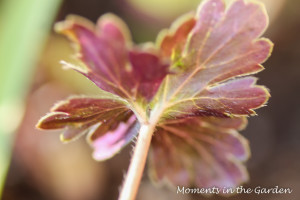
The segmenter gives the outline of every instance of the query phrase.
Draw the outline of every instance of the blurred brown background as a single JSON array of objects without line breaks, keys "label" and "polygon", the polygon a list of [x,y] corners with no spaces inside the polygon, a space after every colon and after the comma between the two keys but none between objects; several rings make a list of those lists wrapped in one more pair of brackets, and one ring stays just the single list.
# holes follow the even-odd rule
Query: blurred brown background
[{"label": "blurred brown background", "polygon": [[[27,100],[26,114],[17,134],[14,149],[13,157],[3,195],[3,200],[110,200],[117,199],[119,188],[129,163],[131,145],[112,159],[105,162],[95,162],[91,156],[92,150],[82,139],[69,144],[62,144],[59,140],[59,132],[43,132],[36,130],[34,126],[38,119],[45,114],[54,103],[72,94],[93,94],[97,93],[97,88],[84,78],[72,71],[63,71],[59,63],[61,59],[70,60],[72,51],[67,40],[61,36],[51,33],[37,67],[31,90]],[[272,97],[267,106],[257,111],[259,116],[250,118],[248,128],[241,133],[249,139],[252,151],[252,157],[247,164],[251,179],[244,187],[272,187],[277,186],[293,189],[293,193],[288,195],[239,195],[227,198],[214,196],[210,199],[217,200],[225,199],[236,200],[295,200],[300,198],[300,87],[300,0],[264,0],[270,15],[271,23],[269,28],[265,35],[275,43],[275,48],[271,57],[264,65],[266,70],[257,75],[260,79],[258,83],[265,85],[270,88]],[[160,29],[168,27],[175,17],[195,8],[199,1],[172,0],[155,0],[151,1],[135,0],[65,0],[55,21],[63,20],[67,14],[77,14],[85,17],[95,22],[100,15],[107,12],[112,12],[123,18],[130,27],[135,42],[153,41]],[[201,199],[207,199],[202,196],[177,195],[175,190],[171,190],[167,188],[158,188],[151,184],[145,172],[138,196],[139,200],[155,199],[159,200],[172,199],[176,200]]]}]

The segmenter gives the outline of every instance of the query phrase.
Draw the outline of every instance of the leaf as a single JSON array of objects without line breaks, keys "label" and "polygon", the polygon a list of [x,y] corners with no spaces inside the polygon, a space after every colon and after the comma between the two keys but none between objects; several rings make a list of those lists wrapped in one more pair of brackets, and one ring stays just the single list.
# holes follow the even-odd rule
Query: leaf
[{"label": "leaf", "polygon": [[[133,69],[134,77],[139,85],[139,89],[137,89],[135,96],[142,96],[147,98],[145,99],[152,99],[153,96],[157,91],[162,81],[168,72],[169,62],[163,62],[155,52],[156,50],[149,48],[144,51],[137,49],[129,51],[129,59]],[[150,53],[152,49],[152,53]]]},{"label": "leaf", "polygon": [[[84,18],[74,16],[70,16],[63,22],[56,24],[56,30],[68,36],[75,45],[78,53],[77,58],[82,61],[84,67],[75,66],[69,63],[63,62],[66,68],[74,69],[94,82],[97,86],[104,90],[99,90],[100,95],[96,98],[83,97],[81,98],[72,98],[66,101],[61,102],[51,109],[51,112],[41,119],[37,125],[38,128],[45,129],[65,129],[61,135],[61,140],[65,142],[71,141],[87,133],[87,140],[95,149],[94,157],[98,160],[106,159],[115,154],[136,135],[139,123],[133,115],[133,111],[142,123],[146,120],[146,113],[143,106],[153,97],[165,76],[168,72],[169,63],[160,57],[157,49],[150,45],[146,45],[138,47],[131,44],[129,31],[121,19],[111,14],[106,14],[99,19],[96,26]],[[108,142],[106,145],[102,145],[101,141]]]},{"label": "leaf", "polygon": [[[50,113],[45,116],[41,118],[37,125],[37,128],[44,129],[65,129],[61,136],[62,141],[67,142],[77,138],[82,135],[89,132],[90,135],[93,135],[95,131],[92,126],[96,124],[100,125],[100,127],[105,126],[107,121],[111,120],[113,118],[118,118],[120,121],[112,128],[115,128],[120,122],[129,120],[128,119],[132,114],[132,113],[123,102],[115,99],[104,99],[83,97],[83,98],[78,97],[74,97],[65,101],[61,101],[52,108]],[[110,130],[111,127],[106,130]]]},{"label": "leaf", "polygon": [[189,33],[195,25],[194,13],[190,13],[185,15],[184,15],[176,20],[172,25],[170,30],[164,30],[159,33],[157,42],[159,47],[160,47],[162,54],[166,57],[173,57],[176,55],[181,53],[183,49]]},{"label": "leaf", "polygon": [[87,133],[87,140],[94,149],[93,157],[97,160],[104,160],[112,157],[135,138],[140,127],[145,138],[151,138],[154,130],[150,154],[150,175],[154,181],[159,182],[166,180],[174,185],[195,186],[203,188],[212,187],[234,187],[248,180],[248,174],[243,162],[247,160],[250,154],[248,141],[237,132],[246,126],[246,116],[255,114],[254,110],[264,105],[270,96],[268,90],[263,86],[256,85],[257,78],[248,75],[254,74],[264,69],[262,65],[271,53],[273,45],[268,39],[260,38],[268,24],[268,20],[264,7],[259,3],[250,1],[236,0],[227,6],[222,0],[206,0],[199,7],[196,16],[192,13],[185,15],[176,21],[169,30],[164,30],[159,34],[156,46],[147,44],[135,46],[131,43],[129,32],[125,24],[118,18],[111,14],[102,16],[96,26],[84,19],[72,16],[55,27],[58,31],[68,36],[77,47],[78,57],[86,68],[81,68],[65,62],[66,67],[76,70],[94,82],[101,89],[99,98],[72,98],[55,106],[50,113],[40,120],[38,127],[44,129],[53,129],[66,128],[61,138],[67,142]]},{"label": "leaf", "polygon": [[[79,54],[78,58],[81,60],[86,67],[86,70],[70,64],[66,64],[67,68],[72,68],[79,72],[91,80],[100,88],[106,91],[117,95],[123,98],[133,101],[140,98],[140,102],[150,100],[156,92],[161,82],[168,72],[169,63],[163,61],[155,48],[147,47],[132,47],[130,34],[128,29],[124,22],[113,14],[106,14],[99,19],[96,26],[87,20],[76,16],[70,16],[63,22],[58,23],[56,26],[57,31],[66,35],[75,43]],[[152,86],[149,92],[150,85]]]},{"label": "leaf", "polygon": [[175,186],[189,186],[193,185],[202,188],[219,187],[217,188],[229,187],[233,187],[248,180],[248,175],[246,169],[241,163],[249,158],[249,148],[247,140],[235,130],[240,129],[244,127],[246,122],[246,118],[227,118],[203,117],[195,117],[193,118],[178,120],[171,120],[167,123],[161,126],[154,135],[150,152],[149,166],[149,174],[153,181],[158,182],[166,181]]},{"label": "leaf", "polygon": [[[193,116],[214,116],[223,117],[245,115],[255,115],[254,109],[258,108],[265,104],[270,95],[265,87],[255,85],[257,79],[250,77],[236,79],[236,77],[244,76],[256,73],[264,68],[259,64],[263,62],[269,57],[273,44],[267,39],[258,39],[265,29],[268,23],[266,12],[261,4],[252,2],[246,2],[242,0],[235,1],[225,9],[225,3],[221,0],[210,0],[202,4],[199,8],[195,25],[187,37],[184,49],[173,65],[178,72],[177,74],[170,74],[166,77],[157,94],[152,102],[152,108],[157,112],[152,115],[160,115],[160,121],[170,118],[181,118]],[[168,34],[166,38],[171,37]]]},{"label": "leaf", "polygon": [[[137,134],[140,126],[135,117],[131,115],[131,118],[126,122],[121,122],[115,130],[104,132],[102,132],[106,134],[97,137],[96,140],[91,143],[94,149],[93,157],[97,160],[105,160],[111,158],[136,137]],[[101,124],[99,128],[103,127],[102,126]],[[102,128],[101,131],[103,130]]]}]

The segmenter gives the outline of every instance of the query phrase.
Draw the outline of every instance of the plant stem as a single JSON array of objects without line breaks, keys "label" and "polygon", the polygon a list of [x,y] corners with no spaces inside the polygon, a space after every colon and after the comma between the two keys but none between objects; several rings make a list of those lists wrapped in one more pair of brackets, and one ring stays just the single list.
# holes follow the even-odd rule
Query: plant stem
[{"label": "plant stem", "polygon": [[141,127],[140,131],[136,144],[133,155],[123,187],[119,197],[119,200],[134,200],[136,196],[140,183],[144,169],[147,156],[150,145],[151,140],[154,130],[154,126],[151,124],[145,124]]}]

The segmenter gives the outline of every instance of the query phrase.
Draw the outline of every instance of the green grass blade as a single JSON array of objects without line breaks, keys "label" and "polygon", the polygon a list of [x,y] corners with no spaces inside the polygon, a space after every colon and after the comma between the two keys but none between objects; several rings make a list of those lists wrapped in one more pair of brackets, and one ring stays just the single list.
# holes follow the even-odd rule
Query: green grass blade
[{"label": "green grass blade", "polygon": [[36,61],[40,52],[60,4],[62,0],[2,0],[0,3],[0,81],[1,79],[0,88],[0,198],[1,198],[7,170],[9,165],[14,134],[13,134],[22,118],[24,107],[24,99],[30,87]]}]

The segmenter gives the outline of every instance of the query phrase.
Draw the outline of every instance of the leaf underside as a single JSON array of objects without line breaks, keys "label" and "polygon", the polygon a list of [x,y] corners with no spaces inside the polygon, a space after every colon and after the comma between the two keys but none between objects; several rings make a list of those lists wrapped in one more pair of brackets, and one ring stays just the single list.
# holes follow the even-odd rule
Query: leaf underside
[{"label": "leaf underside", "polygon": [[112,14],[106,14],[99,18],[96,26],[87,20],[76,16],[70,16],[63,22],[58,23],[56,26],[57,31],[65,35],[76,45],[77,57],[87,69],[83,69],[67,64],[66,67],[72,68],[85,76],[93,82],[100,88],[106,91],[117,95],[125,99],[129,99],[133,101],[138,99],[147,101],[151,99],[156,92],[162,80],[168,72],[167,69],[169,63],[163,61],[155,48],[151,47],[132,47],[131,39],[128,28],[121,19]]},{"label": "leaf underside", "polygon": [[198,187],[234,187],[247,181],[248,175],[243,162],[247,160],[250,153],[247,140],[237,132],[247,125],[246,116],[255,115],[255,110],[265,105],[270,95],[267,89],[263,86],[256,85],[257,78],[250,76],[264,69],[262,65],[270,55],[273,45],[268,39],[260,38],[269,23],[265,8],[259,3],[250,1],[236,0],[227,6],[222,0],[206,0],[200,5],[196,14],[190,13],[181,17],[167,30],[162,31],[158,37],[156,45],[147,45],[135,46],[131,41],[129,30],[121,19],[111,14],[101,16],[96,25],[80,17],[71,16],[56,25],[56,30],[69,38],[76,47],[77,58],[84,65],[83,69],[65,62],[65,67],[74,69],[92,81],[100,88],[98,97],[73,97],[54,106],[49,114],[42,118],[36,126],[42,129],[65,129],[60,138],[65,142],[71,141],[86,133],[88,141],[95,151],[93,155],[96,160],[105,160],[115,155],[136,136],[141,124],[146,123],[156,126],[151,146],[149,159],[151,179],[156,182],[166,181],[174,185],[194,185]]},{"label": "leaf underside", "polygon": [[[173,61],[174,65],[180,62],[180,66],[174,66],[178,71],[176,75],[171,74],[166,77],[152,103],[153,107],[163,110],[162,121],[166,118],[180,118],[188,116],[214,116],[223,117],[230,116],[253,115],[256,113],[252,110],[260,107],[265,104],[269,97],[269,93],[265,87],[255,85],[256,81],[255,77],[236,78],[238,77],[260,72],[264,68],[259,64],[266,60],[270,54],[272,47],[272,43],[267,39],[257,39],[264,31],[268,23],[265,11],[261,5],[256,3],[246,3],[242,0],[233,2],[226,10],[224,2],[220,0],[213,0],[205,2],[199,9],[195,26],[187,36],[184,48],[173,52],[175,54],[180,54],[180,56],[175,56]],[[163,39],[161,45],[165,44]]]},{"label": "leaf underside", "polygon": [[176,120],[171,120],[158,129],[153,138],[152,147],[150,151],[150,169],[149,174],[153,181],[162,181],[166,180],[173,185],[194,185],[201,188],[218,187],[233,187],[238,183],[246,181],[248,177],[247,171],[241,163],[249,158],[249,149],[247,140],[235,130],[245,127],[246,118],[222,118],[216,119],[213,117],[197,117],[188,119]]},{"label": "leaf underside", "polygon": [[[247,141],[236,131],[246,124],[245,116],[254,115],[254,110],[264,105],[270,96],[268,91],[265,87],[256,85],[257,78],[248,75],[256,73],[263,70],[262,63],[269,57],[273,45],[268,39],[262,38],[258,39],[264,31],[268,23],[268,19],[264,8],[261,4],[248,1],[238,0],[226,7],[222,0],[210,0],[203,3],[199,8],[195,19],[186,15],[178,24],[173,25],[170,31],[164,32],[158,43],[165,54],[171,54],[172,62],[171,69],[177,73],[167,75],[151,104],[154,111],[152,117],[159,113],[159,127],[154,136],[150,156],[150,175],[155,182],[167,181],[174,185],[194,185],[198,187],[233,187],[248,181],[248,176],[243,162],[247,160],[249,155],[249,149]],[[180,40],[182,45],[176,45]],[[187,35],[186,30],[190,30]]]},{"label": "leaf underside", "polygon": [[[50,113],[42,118],[37,125],[38,128],[45,129],[64,129],[61,135],[61,140],[64,142],[69,142],[74,140],[87,133],[87,140],[95,149],[94,158],[98,160],[104,160],[110,158],[117,153],[135,137],[138,131],[139,124],[132,112],[124,103],[116,98],[110,98],[107,96],[108,99],[101,99],[93,97],[73,97],[65,101],[62,101],[58,103],[52,108]],[[102,152],[101,157],[97,152]],[[105,145],[96,145],[98,144],[107,144]]]}]

